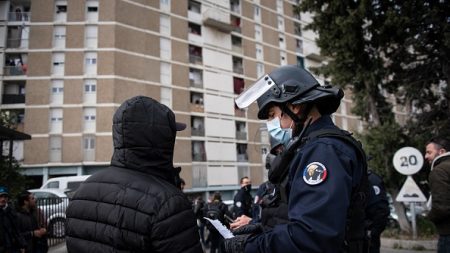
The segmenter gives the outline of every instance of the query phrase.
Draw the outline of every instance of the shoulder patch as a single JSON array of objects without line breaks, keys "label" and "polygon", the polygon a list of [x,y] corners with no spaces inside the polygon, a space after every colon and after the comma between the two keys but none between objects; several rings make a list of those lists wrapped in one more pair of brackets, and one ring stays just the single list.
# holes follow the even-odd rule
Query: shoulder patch
[{"label": "shoulder patch", "polygon": [[305,182],[309,185],[317,185],[321,183],[326,180],[327,176],[327,170],[325,166],[321,163],[317,162],[312,162],[306,166],[303,172],[303,178]]},{"label": "shoulder patch", "polygon": [[373,185],[373,188],[375,195],[379,195],[381,191],[379,187],[375,185]]},{"label": "shoulder patch", "polygon": [[243,206],[242,205],[242,204],[239,200],[237,203],[236,201],[236,206],[239,207]]}]

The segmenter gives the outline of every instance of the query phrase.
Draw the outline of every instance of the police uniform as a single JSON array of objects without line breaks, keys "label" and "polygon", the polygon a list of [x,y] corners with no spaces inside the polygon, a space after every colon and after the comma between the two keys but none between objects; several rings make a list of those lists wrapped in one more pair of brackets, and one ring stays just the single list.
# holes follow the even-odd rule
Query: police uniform
[{"label": "police uniform", "polygon": [[242,187],[236,194],[234,197],[234,214],[235,218],[236,218],[242,215],[245,215],[249,217],[252,217],[252,205],[253,199],[250,193],[246,189],[245,191],[245,187]]}]

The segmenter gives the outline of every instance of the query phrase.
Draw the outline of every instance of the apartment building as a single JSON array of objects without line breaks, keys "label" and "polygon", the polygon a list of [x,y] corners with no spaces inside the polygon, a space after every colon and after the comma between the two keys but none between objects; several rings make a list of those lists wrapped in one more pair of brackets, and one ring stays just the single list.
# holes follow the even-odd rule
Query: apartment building
[{"label": "apartment building", "polygon": [[[295,15],[293,7],[298,1],[278,0],[155,0],[150,1],[130,0],[0,0],[0,31],[1,97],[0,110],[14,119],[18,130],[31,134],[32,140],[15,142],[14,153],[25,169],[25,174],[40,182],[55,176],[89,174],[108,166],[113,150],[111,126],[113,113],[123,101],[135,95],[145,95],[155,98],[173,109],[178,120],[186,123],[189,127],[177,135],[174,164],[182,167],[182,176],[187,183],[186,188],[187,193],[222,191],[225,199],[231,199],[234,191],[239,188],[239,177],[250,176],[255,187],[267,178],[264,161],[268,148],[268,137],[265,124],[256,118],[257,105],[241,111],[234,104],[235,96],[264,74],[281,65],[294,64],[306,69],[319,65],[324,60],[314,42],[315,34],[302,28],[311,20],[310,14]],[[335,122],[344,129],[362,130],[361,122],[350,113],[351,101],[345,98],[334,118]],[[318,76],[322,84],[327,82]]]}]

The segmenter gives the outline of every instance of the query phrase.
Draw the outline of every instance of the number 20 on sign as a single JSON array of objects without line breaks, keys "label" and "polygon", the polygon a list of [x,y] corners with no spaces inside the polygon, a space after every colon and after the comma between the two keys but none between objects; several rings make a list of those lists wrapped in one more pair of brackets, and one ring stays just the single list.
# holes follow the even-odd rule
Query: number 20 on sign
[{"label": "number 20 on sign", "polygon": [[421,152],[415,148],[411,147],[404,147],[400,149],[394,154],[393,160],[393,164],[396,170],[400,173],[404,175],[412,175],[418,172],[422,167],[424,161],[423,156]]}]

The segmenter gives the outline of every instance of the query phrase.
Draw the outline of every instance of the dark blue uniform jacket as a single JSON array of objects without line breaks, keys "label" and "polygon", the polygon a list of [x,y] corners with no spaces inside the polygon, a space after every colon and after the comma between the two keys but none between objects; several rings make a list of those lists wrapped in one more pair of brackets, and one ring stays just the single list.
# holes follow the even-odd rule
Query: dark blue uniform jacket
[{"label": "dark blue uniform jacket", "polygon": [[[362,176],[361,161],[358,160],[357,151],[352,145],[342,140],[331,137],[321,137],[308,142],[299,150],[290,166],[288,193],[288,209],[289,223],[276,226],[271,230],[249,239],[245,248],[245,253],[253,253],[260,252],[268,253],[287,252],[291,253],[340,252],[344,240],[347,212],[350,203],[352,188],[358,185]],[[305,135],[314,131],[326,128],[337,128],[333,123],[330,116],[325,115],[311,124]],[[308,174],[311,168],[316,172],[320,172],[320,176]]]}]

